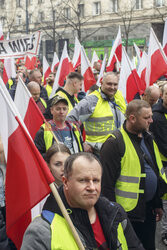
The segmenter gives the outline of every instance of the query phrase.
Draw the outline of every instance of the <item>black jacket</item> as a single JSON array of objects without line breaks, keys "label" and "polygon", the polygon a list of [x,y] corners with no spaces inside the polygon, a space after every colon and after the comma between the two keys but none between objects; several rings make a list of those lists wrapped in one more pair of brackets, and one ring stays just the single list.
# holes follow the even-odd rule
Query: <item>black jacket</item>
[{"label": "black jacket", "polygon": [[[122,222],[124,226],[124,233],[127,241],[128,249],[139,250],[144,249],[141,244],[134,232],[125,212],[122,207],[118,204],[109,202],[106,198],[100,197],[95,206],[103,231],[106,240],[108,245],[109,249],[116,250],[117,248],[117,230],[118,224]],[[64,195],[63,187],[59,187],[59,193],[64,204],[67,209],[70,209],[71,213],[70,212],[70,217],[79,234],[86,244],[87,248],[85,249],[97,249],[97,247],[94,235],[89,219],[87,211],[82,209],[76,208],[71,208],[68,204]],[[54,213],[57,213],[62,216],[61,212],[57,204],[57,203],[52,194],[51,194],[47,200],[44,206],[43,210],[48,210]]]},{"label": "black jacket", "polygon": [[[120,131],[114,132],[116,139],[111,136],[103,145],[101,151],[100,155],[103,168],[102,187],[102,194],[110,200],[114,201],[116,200],[115,195],[115,186],[118,178],[119,178],[121,171],[121,160],[125,152],[125,144],[122,135]],[[140,193],[137,206],[131,211],[127,213],[130,220],[137,221],[141,221],[145,220],[145,208],[146,204],[144,194],[141,194]],[[155,173],[158,179],[158,184],[164,181],[159,177],[159,171],[154,153],[153,144],[153,139],[149,133],[146,132],[142,135],[144,136],[144,140],[149,152],[152,157],[153,164],[151,166]],[[123,127],[128,134],[136,151],[140,161],[141,165],[141,173],[145,173],[144,166],[144,162],[143,153],[140,148],[141,138],[134,134],[129,133],[126,129],[124,123]],[[159,185],[158,186],[157,191],[153,199],[148,205],[153,209],[158,208],[162,208],[162,202],[160,198],[160,194]],[[140,182],[140,189],[144,189],[145,185],[144,178],[142,178]]]},{"label": "black jacket", "polygon": [[167,119],[165,116],[166,113],[167,115],[167,110],[163,105],[163,101],[161,100],[156,104],[154,105],[152,109],[153,113],[153,122],[150,126],[150,132],[151,130],[155,138],[155,140],[161,153],[166,157],[167,157]]}]

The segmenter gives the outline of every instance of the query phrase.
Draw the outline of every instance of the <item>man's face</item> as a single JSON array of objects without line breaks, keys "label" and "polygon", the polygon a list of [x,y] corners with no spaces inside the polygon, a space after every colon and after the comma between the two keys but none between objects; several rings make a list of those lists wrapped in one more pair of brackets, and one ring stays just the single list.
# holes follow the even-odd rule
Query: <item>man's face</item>
[{"label": "man's face", "polygon": [[148,131],[149,129],[150,124],[153,122],[152,117],[152,111],[151,107],[149,108],[143,108],[141,109],[139,114],[136,115],[135,120],[133,126],[134,126],[134,130],[138,133],[145,132],[143,131]]},{"label": "man's face", "polygon": [[163,93],[162,97],[163,101],[163,105],[167,108],[167,84],[166,86],[165,84]]},{"label": "man's face", "polygon": [[109,76],[105,76],[107,77],[103,79],[105,80],[103,80],[101,88],[104,93],[110,98],[113,98],[116,92],[117,92],[118,86],[118,77],[114,75],[107,75]]},{"label": "man's face", "polygon": [[50,74],[48,78],[48,81],[52,83],[54,82],[54,74]]},{"label": "man's face", "polygon": [[50,109],[51,111],[52,116],[53,114],[53,120],[59,122],[64,122],[68,113],[68,105],[63,102],[59,101],[61,102],[59,102],[51,107]]},{"label": "man's face", "polygon": [[36,71],[32,74],[34,74],[34,79],[32,79],[40,85],[41,85],[42,81],[42,74],[38,71]]},{"label": "man's face", "polygon": [[82,85],[84,84],[83,80],[81,81],[77,79],[74,79],[73,82],[73,86],[75,91],[75,95],[76,94],[82,90]]},{"label": "man's face", "polygon": [[40,97],[40,87],[38,86],[33,86],[35,87],[31,88],[30,92],[35,102],[37,102]]},{"label": "man's face", "polygon": [[83,157],[81,156],[75,160],[72,167],[72,171],[71,175],[67,178],[63,177],[64,190],[66,198],[68,202],[71,207],[84,209],[88,211],[94,206],[98,199],[100,195],[101,189],[101,181],[102,171],[101,167],[98,162],[94,160],[91,162]]}]

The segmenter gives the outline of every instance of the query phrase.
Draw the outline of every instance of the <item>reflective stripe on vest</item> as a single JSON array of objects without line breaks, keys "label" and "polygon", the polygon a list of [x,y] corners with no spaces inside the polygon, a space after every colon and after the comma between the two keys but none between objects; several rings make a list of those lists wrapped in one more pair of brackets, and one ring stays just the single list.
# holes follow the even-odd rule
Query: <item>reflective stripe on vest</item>
[{"label": "reflective stripe on vest", "polygon": [[144,190],[140,190],[139,188],[140,184],[140,180],[141,178],[145,178],[145,173],[141,173],[141,168],[139,158],[133,145],[128,135],[123,128],[122,126],[120,131],[122,134],[125,145],[125,151],[124,155],[121,160],[121,171],[120,176],[117,181],[115,187],[116,201],[123,206],[126,212],[133,210],[136,206],[138,201],[139,193],[144,193]]},{"label": "reflective stripe on vest", "polygon": [[[121,160],[121,173],[116,183],[115,191],[116,197],[116,201],[120,204],[122,205],[126,212],[133,210],[136,206],[138,201],[139,195],[139,194],[144,193],[144,189],[139,189],[140,185],[140,179],[146,177],[146,173],[141,173],[141,167],[138,155],[128,135],[122,126],[120,131],[122,134],[125,145],[125,151],[124,155]],[[154,152],[155,154],[156,160],[159,170],[160,175],[164,180],[167,183],[166,177],[164,171],[164,170],[156,143],[153,141]]]},{"label": "reflective stripe on vest", "polygon": [[[74,136],[73,133],[71,133],[72,135],[73,142],[72,140],[73,148],[75,153],[83,151],[82,145],[80,139],[80,134],[78,130],[77,129],[76,125],[73,124],[73,128]],[[46,151],[52,146],[53,142],[53,135],[50,130],[49,130],[45,124],[44,124],[40,127],[43,127],[44,131],[44,139]],[[75,139],[74,137],[75,134]],[[51,129],[51,126],[50,127]]]},{"label": "reflective stripe on vest", "polygon": [[[89,143],[95,143],[99,142],[100,143],[104,143],[106,140],[109,134],[111,134],[116,128],[114,119],[112,111],[109,102],[105,100],[101,97],[101,94],[100,89],[99,91],[95,91],[89,95],[95,95],[98,99],[95,109],[91,116],[84,122],[86,135],[86,141]],[[124,98],[121,99],[121,92],[117,90],[118,94],[115,97],[116,104],[118,105],[122,113],[124,113],[126,104]],[[119,104],[122,102],[124,103],[120,105]]]},{"label": "reflective stripe on vest", "polygon": [[47,106],[47,105],[44,99],[40,97],[40,100],[43,105],[45,108],[46,110]]}]

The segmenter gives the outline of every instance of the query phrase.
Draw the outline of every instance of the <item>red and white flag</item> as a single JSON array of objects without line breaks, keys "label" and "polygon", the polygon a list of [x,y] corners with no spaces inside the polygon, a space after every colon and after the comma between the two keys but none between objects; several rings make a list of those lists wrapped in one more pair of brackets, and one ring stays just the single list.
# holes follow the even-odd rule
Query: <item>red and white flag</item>
[{"label": "red and white flag", "polygon": [[134,46],[136,53],[136,54],[138,58],[139,61],[142,56],[142,52],[136,44],[134,42]]},{"label": "red and white flag", "polygon": [[54,179],[49,170],[44,160],[40,154],[31,138],[26,131],[24,127],[23,121],[19,118],[17,110],[11,102],[5,94],[1,85],[0,86],[0,111],[1,115],[0,132],[2,139],[7,164],[6,181],[6,226],[7,234],[12,240],[15,244],[18,250],[21,245],[24,233],[27,227],[31,221],[31,208],[33,207],[50,192],[49,184],[53,182]]},{"label": "red and white flag", "polygon": [[166,18],[164,27],[163,38],[163,48],[166,55],[167,57],[167,18]]},{"label": "red and white flag", "polygon": [[7,58],[5,59],[4,60],[3,76],[3,80],[6,85],[8,81],[10,78],[15,78],[16,76],[16,71],[15,62],[14,58]]},{"label": "red and white flag", "polygon": [[150,34],[149,43],[148,54],[148,58],[146,72],[146,82],[147,88],[150,84],[151,85],[156,82],[159,78],[161,76],[162,76],[167,73],[167,59],[163,49],[156,36],[152,28],[151,27]]},{"label": "red and white flag", "polygon": [[72,67],[72,63],[70,61],[67,50],[67,43],[65,42],[63,50],[61,57],[60,62],[58,66],[58,67],[55,79],[53,86],[52,92],[49,98],[51,99],[55,94],[55,90],[56,91],[58,87],[63,86],[64,86],[64,81],[67,75],[72,71],[74,71],[74,69]]},{"label": "red and white flag", "polygon": [[99,74],[98,79],[96,83],[96,85],[100,87],[101,85],[101,81],[103,77],[103,75],[105,71],[106,62],[107,54],[105,54],[102,64],[101,69]]},{"label": "red and white flag", "polygon": [[94,49],[93,54],[91,62],[91,66],[93,70],[94,63],[99,61],[99,58],[95,50]]},{"label": "red and white flag", "polygon": [[75,44],[73,57],[72,62],[74,69],[76,69],[81,63],[81,45],[77,37],[75,37]]},{"label": "red and white flag", "polygon": [[139,76],[141,79],[141,80],[145,82],[145,78],[147,63],[148,57],[145,51],[144,51],[142,55],[142,57],[140,61],[139,67],[137,71]]},{"label": "red and white flag", "polygon": [[122,49],[122,59],[120,76],[119,85],[119,90],[121,90],[128,103],[133,100],[135,96],[138,93],[140,95],[144,92],[145,88],[145,87],[138,74],[135,67],[132,64],[128,56],[124,47]]},{"label": "red and white flag", "polygon": [[54,70],[58,67],[59,63],[59,59],[56,52],[54,52],[53,61],[52,62],[51,71],[54,72],[56,71]]},{"label": "red and white flag", "polygon": [[81,50],[81,74],[83,75],[84,79],[84,91],[87,92],[92,85],[96,84],[96,81],[90,65],[90,63],[87,57],[84,49],[82,45]]},{"label": "red and white flag", "polygon": [[45,56],[43,56],[43,71],[44,85],[46,85],[46,80],[51,72],[51,69],[47,61]]},{"label": "red and white flag", "polygon": [[32,138],[34,139],[37,132],[40,128],[44,121],[44,119],[43,115],[38,107],[35,102],[31,95],[31,94],[20,77],[19,78],[15,94],[14,102],[25,124]]},{"label": "red and white flag", "polygon": [[[114,42],[113,46],[111,50],[110,56],[107,64],[106,70],[107,72],[112,71],[113,71],[115,63],[117,62],[117,60],[118,58],[118,61],[121,62],[122,54],[122,45],[121,30],[119,25],[119,28],[117,36]],[[117,56],[115,57],[115,54]],[[116,58],[117,57],[117,58],[116,60]]]},{"label": "red and white flag", "polygon": [[0,40],[4,40],[4,38],[2,26],[1,21],[0,23]]}]

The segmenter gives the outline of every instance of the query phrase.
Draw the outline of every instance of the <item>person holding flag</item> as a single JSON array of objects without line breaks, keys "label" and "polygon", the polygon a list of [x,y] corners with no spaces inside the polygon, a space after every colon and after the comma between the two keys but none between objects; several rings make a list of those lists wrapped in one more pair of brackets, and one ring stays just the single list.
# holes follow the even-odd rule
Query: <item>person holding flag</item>
[{"label": "person holding flag", "polygon": [[[101,185],[102,167],[100,162],[93,154],[82,152],[80,153],[71,155],[67,159],[64,166],[63,185],[58,190],[62,200],[77,231],[82,242],[84,249],[107,249],[111,250],[122,249],[145,250],[135,234],[125,212],[120,205],[108,201],[107,199],[100,197]],[[79,249],[74,240],[61,213],[57,203],[51,194],[44,205],[41,216],[36,218],[29,226],[26,231],[23,240],[21,250],[48,250],[52,249],[77,250]]]}]

